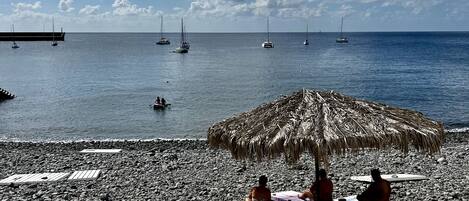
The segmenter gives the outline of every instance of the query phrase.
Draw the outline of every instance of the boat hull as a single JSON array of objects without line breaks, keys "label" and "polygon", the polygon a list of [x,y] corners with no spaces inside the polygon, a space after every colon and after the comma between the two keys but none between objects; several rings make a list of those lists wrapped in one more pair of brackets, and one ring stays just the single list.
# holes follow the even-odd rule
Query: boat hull
[{"label": "boat hull", "polygon": [[178,48],[174,51],[177,53],[188,53],[188,49],[184,48]]},{"label": "boat hull", "polygon": [[337,38],[336,41],[336,43],[348,43],[349,42],[347,38]]},{"label": "boat hull", "polygon": [[168,40],[161,40],[155,43],[158,45],[170,45],[170,41]]},{"label": "boat hull", "polygon": [[158,104],[154,104],[153,107],[154,110],[163,110],[168,106],[166,105]]},{"label": "boat hull", "polygon": [[170,45],[170,42],[158,42],[155,44],[160,45]]},{"label": "boat hull", "polygon": [[274,46],[272,42],[264,42],[263,44],[262,42],[262,47],[265,48],[274,48]]}]

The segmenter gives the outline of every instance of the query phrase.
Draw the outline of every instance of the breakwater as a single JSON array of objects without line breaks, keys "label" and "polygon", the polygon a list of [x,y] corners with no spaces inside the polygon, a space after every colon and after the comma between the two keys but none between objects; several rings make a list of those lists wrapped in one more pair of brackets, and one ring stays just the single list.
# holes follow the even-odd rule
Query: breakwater
[{"label": "breakwater", "polygon": [[0,101],[11,99],[15,98],[15,95],[4,89],[0,88]]},{"label": "breakwater", "polygon": [[65,39],[65,32],[13,32],[15,33],[7,32],[0,32],[0,41],[54,41],[52,40],[60,41],[64,41]]}]

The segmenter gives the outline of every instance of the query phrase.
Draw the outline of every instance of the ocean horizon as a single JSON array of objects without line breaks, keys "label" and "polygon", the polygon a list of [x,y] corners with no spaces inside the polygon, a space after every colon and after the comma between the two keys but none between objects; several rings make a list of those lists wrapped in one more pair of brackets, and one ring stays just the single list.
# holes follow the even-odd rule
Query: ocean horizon
[{"label": "ocean horizon", "polygon": [[[12,50],[9,42],[0,42],[0,87],[16,94],[16,99],[0,102],[0,141],[54,141],[156,139],[204,139],[209,126],[217,122],[303,88],[335,91],[359,98],[418,111],[433,119],[442,122],[448,131],[468,131],[469,124],[469,31],[456,32],[345,32],[350,39],[350,44],[335,44],[336,32],[308,33],[309,46],[302,45],[306,37],[304,32],[287,33],[274,31],[270,36],[276,47],[272,49],[261,48],[261,44],[266,38],[266,33],[188,33],[188,39],[191,44],[190,53],[183,55],[172,53],[179,41],[179,33],[164,33],[172,42],[167,46],[158,46],[154,44],[159,38],[159,33],[66,33],[65,42],[60,42],[58,47],[52,48],[49,42],[18,42],[20,49]],[[150,107],[157,95],[166,98],[172,107],[164,111],[155,111]]]}]

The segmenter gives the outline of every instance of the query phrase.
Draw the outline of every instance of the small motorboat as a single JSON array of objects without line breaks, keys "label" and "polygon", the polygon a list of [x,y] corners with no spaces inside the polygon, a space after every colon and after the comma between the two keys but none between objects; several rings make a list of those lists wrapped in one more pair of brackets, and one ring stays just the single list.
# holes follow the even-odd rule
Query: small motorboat
[{"label": "small motorboat", "polygon": [[160,104],[154,104],[153,107],[154,110],[163,110],[167,107],[171,105],[172,104],[164,104],[166,105]]}]

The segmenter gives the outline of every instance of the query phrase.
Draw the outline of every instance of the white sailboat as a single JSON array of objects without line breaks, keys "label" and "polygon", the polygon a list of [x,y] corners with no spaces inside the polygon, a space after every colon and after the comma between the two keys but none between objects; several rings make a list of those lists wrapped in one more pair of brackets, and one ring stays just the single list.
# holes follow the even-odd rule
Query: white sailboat
[{"label": "white sailboat", "polygon": [[[12,48],[15,49],[19,48],[19,47],[15,41],[13,40]],[[12,34],[13,38],[14,36],[14,24],[12,24],[11,28]]]},{"label": "white sailboat", "polygon": [[186,40],[185,29],[183,21],[183,19],[181,19],[181,37],[180,46],[174,51],[177,53],[188,53],[190,46],[188,42]]},{"label": "white sailboat", "polygon": [[267,41],[263,42],[262,45],[263,48],[272,48],[274,47],[273,43],[270,40],[269,22],[269,18],[267,18]]},{"label": "white sailboat", "polygon": [[336,42],[339,43],[348,43],[348,38],[343,35],[343,18],[342,16],[341,21],[340,35],[336,40]]},{"label": "white sailboat", "polygon": [[55,29],[54,18],[52,18],[52,42],[51,46],[57,46],[58,44],[56,40],[55,39]]},{"label": "white sailboat", "polygon": [[308,24],[306,24],[306,38],[304,42],[304,45],[309,45],[308,36]]},{"label": "white sailboat", "polygon": [[163,16],[161,16],[160,34],[160,40],[157,42],[155,43],[158,45],[169,45],[170,43],[169,39],[168,39],[164,37],[163,36]]}]

